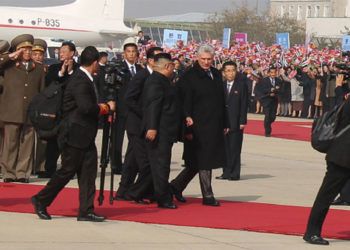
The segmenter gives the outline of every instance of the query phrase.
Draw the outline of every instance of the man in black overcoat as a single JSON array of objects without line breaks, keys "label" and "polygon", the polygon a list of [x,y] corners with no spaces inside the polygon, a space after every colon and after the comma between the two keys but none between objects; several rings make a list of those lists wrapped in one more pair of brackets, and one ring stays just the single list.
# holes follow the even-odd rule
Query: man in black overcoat
[{"label": "man in black overcoat", "polygon": [[277,76],[277,68],[271,67],[268,71],[268,77],[263,78],[260,84],[259,88],[259,92],[260,100],[262,104],[265,116],[264,120],[265,136],[270,138],[272,129],[271,124],[275,121],[278,103],[278,99],[277,96],[280,89],[281,84],[281,80]]},{"label": "man in black overcoat", "polygon": [[[338,122],[337,131],[342,131],[340,136],[334,139],[334,141],[328,150],[326,156],[327,169],[326,173],[311,210],[308,221],[306,231],[303,237],[305,241],[311,244],[326,245],[330,243],[321,237],[322,227],[326,216],[333,200],[339,193],[350,178],[350,156],[349,152],[350,142],[350,104],[349,99],[345,103]],[[343,83],[344,75],[338,75],[336,80],[338,85]]]},{"label": "man in black overcoat", "polygon": [[45,187],[39,193],[32,197],[32,201],[36,213],[41,219],[50,220],[51,218],[46,209],[75,174],[77,174],[79,187],[79,211],[77,221],[87,221],[100,222],[106,218],[94,214],[95,181],[97,173],[97,151],[95,142],[98,126],[98,120],[99,114],[104,115],[115,108],[113,102],[98,104],[97,95],[97,90],[94,84],[92,75],[97,72],[99,53],[95,47],[90,46],[85,48],[81,55],[81,66],[69,80],[64,93],[63,102],[63,114],[62,127],[59,132],[58,141],[62,148],[62,168],[57,170]]},{"label": "man in black overcoat", "polygon": [[228,126],[226,118],[225,97],[223,84],[221,74],[218,70],[211,66],[213,62],[214,54],[214,49],[208,45],[203,45],[198,49],[197,56],[198,60],[190,70],[186,71],[178,83],[181,89],[181,94],[184,101],[184,115],[186,123],[186,127],[184,145],[184,157],[186,168],[171,182],[172,190],[178,200],[183,202],[182,192],[197,173],[199,173],[200,184],[203,197],[203,205],[219,206],[220,204],[214,197],[211,184],[212,176],[212,169],[224,167],[225,159],[224,132]]},{"label": "man in black overcoat", "polygon": [[223,66],[224,83],[226,100],[226,108],[229,127],[229,131],[225,137],[226,163],[223,169],[223,174],[215,179],[226,180],[240,180],[241,164],[241,152],[243,140],[243,131],[247,123],[248,101],[249,103],[247,80],[246,76],[238,72],[237,71],[237,66],[235,62],[230,61],[224,63]]},{"label": "man in black overcoat", "polygon": [[145,83],[143,93],[143,108],[142,131],[146,139],[146,145],[147,155],[150,163],[154,187],[155,198],[160,208],[174,209],[178,207],[173,202],[169,182],[171,156],[173,143],[177,141],[179,133],[180,122],[179,107],[177,97],[176,87],[171,84],[171,80],[173,75],[174,64],[171,60],[170,54],[166,53],[159,53],[154,57],[155,63],[154,72],[148,78]]}]

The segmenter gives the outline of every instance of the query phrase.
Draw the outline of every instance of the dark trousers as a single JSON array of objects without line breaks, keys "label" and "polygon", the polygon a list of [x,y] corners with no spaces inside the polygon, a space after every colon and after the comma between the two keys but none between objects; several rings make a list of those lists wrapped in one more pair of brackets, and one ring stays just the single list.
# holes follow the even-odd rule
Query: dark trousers
[{"label": "dark trousers", "polygon": [[271,125],[275,120],[276,118],[277,107],[278,103],[276,98],[276,101],[271,102],[266,105],[263,106],[264,113],[265,115],[264,122],[265,134],[270,135],[272,130]]},{"label": "dark trousers", "polygon": [[185,167],[175,179],[171,181],[171,186],[177,191],[182,193],[187,186],[190,182],[196,175],[198,172],[199,174],[199,178],[201,190],[203,198],[213,198],[214,196],[212,189],[211,183],[212,177],[212,170],[199,170],[189,167]]},{"label": "dark trousers", "polygon": [[155,197],[158,203],[166,203],[172,201],[172,197],[169,182],[170,167],[173,142],[169,140],[163,138],[159,138],[159,140],[154,142],[146,142],[147,153],[151,168],[152,176],[154,187],[154,191]]},{"label": "dark trousers", "polygon": [[112,138],[113,150],[113,151],[111,155],[111,163],[112,169],[117,170],[115,171],[120,172],[122,169],[122,151],[126,125],[126,117],[124,116],[118,116],[116,121],[114,124],[114,138]]},{"label": "dark trousers", "polygon": [[239,179],[240,178],[241,166],[241,154],[243,139],[243,130],[238,130],[240,131],[235,131],[228,133],[225,137],[226,164],[223,169],[223,177],[226,178],[235,178]]},{"label": "dark trousers", "polygon": [[153,195],[154,191],[152,177],[151,168],[150,163],[148,159],[146,147],[146,142],[143,137],[135,136],[134,153],[136,160],[138,168],[138,176],[134,184],[132,184],[128,190],[127,194],[134,199],[151,198]]},{"label": "dark trousers", "polygon": [[86,149],[78,149],[66,145],[62,152],[62,169],[57,170],[45,187],[37,194],[37,198],[43,206],[49,206],[54,200],[59,193],[76,173],[78,178],[79,192],[79,215],[85,215],[94,211],[95,181],[97,173],[97,152],[95,144]]},{"label": "dark trousers", "polygon": [[61,152],[60,151],[57,141],[57,139],[56,137],[47,141],[46,150],[46,151],[45,172],[49,175],[52,176],[55,172],[57,168],[57,162]]},{"label": "dark trousers", "polygon": [[345,201],[350,203],[350,180],[348,180],[345,185],[342,189],[340,193],[340,197],[342,201]]},{"label": "dark trousers", "polygon": [[341,167],[331,162],[327,162],[327,171],[324,178],[312,208],[310,214],[305,235],[308,236],[316,235],[319,236],[321,235],[322,227],[326,216],[329,210],[331,204],[334,199],[339,193],[349,179],[350,177],[350,168]]},{"label": "dark trousers", "polygon": [[117,196],[124,196],[130,187],[134,182],[136,178],[138,171],[138,166],[136,160],[134,146],[135,148],[135,140],[136,136],[134,135],[129,135],[128,133],[128,145],[127,150],[125,155],[124,166],[122,169],[122,173],[121,178],[117,192]]},{"label": "dark trousers", "polygon": [[301,116],[303,118],[307,118],[309,113],[309,108],[311,104],[312,106],[312,101],[309,96],[304,96],[303,106]]}]

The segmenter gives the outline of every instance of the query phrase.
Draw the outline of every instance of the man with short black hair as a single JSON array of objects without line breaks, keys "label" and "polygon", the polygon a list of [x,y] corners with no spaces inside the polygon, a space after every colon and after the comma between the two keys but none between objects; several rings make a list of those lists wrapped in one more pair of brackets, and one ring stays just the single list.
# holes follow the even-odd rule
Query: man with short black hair
[{"label": "man with short black hair", "polygon": [[241,153],[243,138],[243,131],[247,122],[248,100],[248,88],[246,76],[238,72],[236,62],[228,61],[223,64],[222,70],[224,78],[224,84],[226,100],[226,110],[229,127],[229,131],[225,136],[226,163],[223,168],[223,174],[215,179],[236,181],[240,179],[241,165]]},{"label": "man with short black hair", "polygon": [[78,221],[86,221],[101,222],[106,218],[94,214],[95,181],[97,173],[97,151],[95,143],[95,139],[97,132],[99,114],[103,115],[114,109],[114,102],[98,104],[97,91],[94,85],[92,76],[98,69],[98,64],[99,54],[95,47],[89,46],[82,51],[81,60],[81,66],[69,80],[64,93],[63,102],[63,109],[62,128],[59,133],[58,138],[59,144],[62,145],[62,168],[58,170],[44,188],[36,195],[32,197],[32,202],[34,206],[36,214],[42,219],[47,220],[52,219],[46,209],[54,200],[59,193],[76,173],[78,177],[79,193],[79,208]]},{"label": "man with short black hair", "polygon": [[[144,139],[141,135],[141,124],[143,115],[142,112],[142,94],[145,82],[152,73],[155,63],[154,59],[155,55],[163,52],[163,49],[159,47],[152,47],[146,51],[147,60],[147,64],[146,68],[139,71],[136,75],[130,82],[126,92],[125,101],[129,111],[127,121],[126,128],[129,140],[128,149],[133,149],[132,153],[128,154],[125,163],[126,166],[123,171],[119,188],[117,192],[117,198],[130,198],[138,202],[143,203],[143,198],[153,194],[153,187],[149,161],[147,155]],[[135,174],[138,173],[138,177],[134,185],[133,183]],[[129,159],[130,157],[134,159]]]},{"label": "man with short black hair", "polygon": [[[59,51],[60,59],[61,63],[51,65],[48,70],[45,81],[47,86],[54,83],[65,84],[73,74],[80,66],[75,62],[73,58],[76,50],[74,43],[67,41],[68,42],[63,42],[61,46]],[[60,153],[57,142],[57,137],[50,139],[47,143],[46,156],[45,169],[45,173],[38,175],[40,177],[45,178],[49,178],[53,175],[57,168],[57,163]]]},{"label": "man with short black hair", "polygon": [[174,66],[169,53],[159,53],[154,57],[155,63],[152,74],[145,82],[143,93],[143,105],[142,134],[145,136],[147,153],[151,168],[154,186],[155,197],[158,203],[159,208],[176,209],[177,207],[173,202],[169,182],[171,155],[173,143],[177,141],[178,137],[179,121],[179,106],[178,106],[176,89],[171,83],[171,79],[173,75]]},{"label": "man with short black hair", "polygon": [[260,84],[259,89],[260,100],[262,104],[265,116],[264,120],[265,136],[270,138],[272,129],[271,124],[275,121],[276,117],[277,107],[278,103],[278,99],[277,97],[279,89],[280,89],[281,81],[277,76],[277,68],[271,66],[268,71],[268,77],[265,77]]},{"label": "man with short black hair", "polygon": [[115,173],[119,173],[122,169],[122,148],[124,139],[126,122],[128,110],[125,104],[125,93],[129,83],[131,79],[135,76],[137,72],[143,68],[137,63],[138,57],[138,46],[134,43],[128,43],[123,46],[124,51],[123,56],[124,56],[123,67],[123,71],[124,75],[122,79],[121,85],[116,94],[116,102],[118,110],[115,124],[113,129],[115,130],[115,135],[112,139],[113,147],[114,152],[111,155],[111,164],[112,168]]}]

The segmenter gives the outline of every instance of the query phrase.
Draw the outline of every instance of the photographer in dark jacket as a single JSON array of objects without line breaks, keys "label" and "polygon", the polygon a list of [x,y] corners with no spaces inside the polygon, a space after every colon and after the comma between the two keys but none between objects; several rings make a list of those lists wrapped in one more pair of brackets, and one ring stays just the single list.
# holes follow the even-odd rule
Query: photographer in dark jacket
[{"label": "photographer in dark jacket", "polygon": [[96,87],[94,85],[92,75],[97,72],[99,54],[95,47],[89,46],[82,51],[81,60],[81,66],[70,79],[66,87],[63,98],[63,114],[62,127],[59,133],[58,140],[63,149],[62,154],[62,168],[58,170],[44,188],[36,195],[32,197],[32,201],[36,214],[42,219],[50,221],[51,217],[47,212],[46,208],[51,204],[59,193],[76,173],[78,177],[79,191],[79,208],[78,221],[86,221],[101,222],[106,218],[94,214],[95,181],[97,173],[97,151],[95,143],[95,139],[97,132],[99,114],[103,115],[114,109],[114,102],[98,104]]},{"label": "photographer in dark jacket", "polygon": [[[347,129],[343,134],[335,139],[332,144],[326,155],[327,171],[313,205],[309,218],[306,231],[303,238],[307,243],[322,245],[327,245],[330,243],[321,237],[322,227],[330,206],[335,197],[336,197],[350,178],[350,156],[349,152],[350,144],[350,129]],[[342,110],[337,128],[338,131],[342,130],[350,125],[350,104],[349,100],[346,100]],[[344,75],[337,75],[336,81],[338,86],[342,86]]]},{"label": "photographer in dark jacket", "polygon": [[265,116],[264,120],[265,136],[270,138],[272,129],[271,124],[275,121],[277,109],[278,101],[277,95],[280,90],[281,80],[277,76],[277,69],[273,67],[270,67],[268,73],[269,76],[264,78],[261,82],[259,88],[259,94],[260,100],[262,104]]}]

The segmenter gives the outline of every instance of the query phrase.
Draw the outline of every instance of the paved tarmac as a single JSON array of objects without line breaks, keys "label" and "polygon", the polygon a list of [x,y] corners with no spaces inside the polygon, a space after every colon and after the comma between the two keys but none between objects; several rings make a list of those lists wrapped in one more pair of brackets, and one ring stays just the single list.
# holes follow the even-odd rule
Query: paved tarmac
[{"label": "paved tarmac", "polygon": [[[339,249],[343,250],[349,248],[350,242],[339,240],[330,240],[331,245],[327,247],[314,246],[304,243],[302,237],[240,231],[148,224],[114,221],[109,221],[101,223],[77,222],[75,218],[56,217],[50,221],[39,220],[35,215],[0,212],[0,250],[5,249],[47,250],[66,249],[80,250],[101,249],[105,250],[114,249],[245,249],[253,250],[268,249]],[[216,198],[235,201],[249,201],[278,204],[307,206],[311,207],[325,172],[325,166],[324,155],[313,150],[308,142],[297,141],[274,138],[266,138],[261,136],[245,135],[242,156],[242,179],[236,182],[213,180],[213,187]],[[182,144],[176,144],[173,149],[171,178],[176,176],[181,169]],[[184,196],[201,197],[198,178],[196,177],[184,192]],[[32,183],[39,184],[46,184],[45,180],[33,179]],[[70,182],[68,186],[77,187],[76,179]],[[221,170],[214,170],[213,177],[221,174]],[[262,119],[260,115],[249,115],[254,119]],[[302,121],[289,118],[282,119],[277,120]],[[349,207],[337,207],[337,209],[349,210]],[[100,133],[97,143],[100,147]],[[106,187],[110,186],[107,179]],[[116,183],[120,182],[117,176]]]}]

